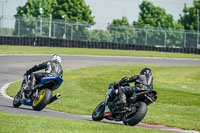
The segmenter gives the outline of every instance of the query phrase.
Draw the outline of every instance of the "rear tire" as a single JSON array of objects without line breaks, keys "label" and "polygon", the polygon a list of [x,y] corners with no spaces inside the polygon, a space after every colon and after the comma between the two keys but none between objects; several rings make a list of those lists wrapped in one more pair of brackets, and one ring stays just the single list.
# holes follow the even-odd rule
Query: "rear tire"
[{"label": "rear tire", "polygon": [[140,106],[137,108],[137,112],[132,116],[130,117],[132,118],[124,119],[123,122],[125,125],[129,125],[133,126],[137,124],[143,119],[146,114],[147,110],[147,105],[143,102],[138,102],[136,103]]},{"label": "rear tire", "polygon": [[93,112],[92,117],[93,120],[95,121],[99,121],[103,119],[104,117],[105,103],[103,102],[101,102],[95,109]]},{"label": "rear tire", "polygon": [[21,94],[20,90],[16,95],[13,100],[13,107],[19,108],[17,107],[21,106],[21,101],[20,103],[21,96],[20,92]]},{"label": "rear tire", "polygon": [[52,95],[52,91],[48,89],[43,89],[40,91],[41,95],[40,97],[37,101],[35,100],[33,101],[33,105],[32,106],[33,110],[40,111],[45,108],[48,103],[50,102]]}]

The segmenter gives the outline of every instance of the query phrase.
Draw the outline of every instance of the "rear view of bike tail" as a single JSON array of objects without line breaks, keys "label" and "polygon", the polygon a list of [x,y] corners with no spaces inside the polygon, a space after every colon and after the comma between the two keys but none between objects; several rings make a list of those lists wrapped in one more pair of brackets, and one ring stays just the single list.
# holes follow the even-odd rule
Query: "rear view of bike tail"
[{"label": "rear view of bike tail", "polygon": [[[25,77],[23,81],[22,82],[20,91],[18,92],[14,98],[13,103],[13,107],[18,107],[22,105],[22,104],[25,105],[32,106],[33,110],[40,111],[46,107],[49,104],[53,102],[59,98],[60,96],[60,94],[59,93],[54,96],[52,96],[52,87],[51,89],[47,88],[41,89],[35,89],[35,91],[33,92],[25,92],[24,88],[26,88],[28,82]],[[57,79],[59,80],[58,85],[57,83],[55,87],[54,85],[54,90],[55,90],[59,87],[62,82],[62,79],[58,77],[53,77],[49,78],[45,78],[42,80],[45,85],[45,82],[50,83],[52,79]],[[41,85],[40,83],[41,87],[43,84]]]}]

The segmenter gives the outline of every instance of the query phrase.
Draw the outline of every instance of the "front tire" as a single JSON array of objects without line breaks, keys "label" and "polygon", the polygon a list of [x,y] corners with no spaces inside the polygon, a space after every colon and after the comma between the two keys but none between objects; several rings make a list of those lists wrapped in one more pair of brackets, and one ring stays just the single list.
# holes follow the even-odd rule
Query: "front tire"
[{"label": "front tire", "polygon": [[45,108],[48,103],[50,102],[52,95],[52,91],[48,89],[43,89],[39,92],[40,94],[40,96],[38,100],[34,100],[33,103],[32,107],[34,109],[32,110],[40,111]]},{"label": "front tire", "polygon": [[137,102],[136,105],[137,110],[135,114],[128,118],[125,118],[123,121],[123,122],[125,125],[129,125],[133,126],[137,124],[143,119],[146,114],[147,110],[147,105],[143,102]]},{"label": "front tire", "polygon": [[95,121],[99,121],[103,119],[104,117],[105,103],[103,102],[101,102],[95,109],[93,112],[92,117],[93,120]]},{"label": "front tire", "polygon": [[[13,101],[13,107],[17,107],[16,108],[22,105],[21,101],[20,103],[21,95],[21,91],[20,89],[14,98]],[[26,84],[25,80],[23,80],[21,84],[21,88],[23,88]]]},{"label": "front tire", "polygon": [[21,101],[20,103],[21,95],[20,93],[22,92],[20,90],[16,95],[13,100],[13,107],[19,108],[17,107],[21,106]]}]

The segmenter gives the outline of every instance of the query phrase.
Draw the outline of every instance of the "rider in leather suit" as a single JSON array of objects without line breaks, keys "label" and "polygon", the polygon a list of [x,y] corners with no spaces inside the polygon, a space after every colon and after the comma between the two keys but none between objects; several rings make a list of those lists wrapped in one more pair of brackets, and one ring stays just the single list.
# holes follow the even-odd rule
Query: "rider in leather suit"
[{"label": "rider in leather suit", "polygon": [[[133,96],[134,92],[147,91],[145,90],[149,91],[153,89],[153,77],[151,71],[151,69],[147,68],[145,68],[141,70],[140,74],[135,75],[129,78],[127,77],[122,78],[119,82],[112,83],[110,87],[114,87],[114,89],[118,89],[120,101],[116,103],[116,106],[119,106],[123,108],[124,110],[127,106],[126,102],[126,97],[130,97]],[[112,116],[112,114],[108,108],[107,108],[104,113],[104,117],[111,116]],[[128,84],[132,82],[135,82],[135,86],[133,87],[132,87]]]},{"label": "rider in leather suit", "polygon": [[[151,71],[151,69],[147,68],[145,68],[141,70],[140,74],[135,75],[129,78],[127,77],[122,78],[119,82],[114,83],[114,88],[117,89],[118,87],[119,91],[119,94],[121,103],[125,105],[126,103],[126,96],[131,96],[135,93],[133,92],[147,91],[145,90],[149,91],[153,89],[153,77]],[[132,83],[130,82],[135,82],[135,86],[134,87],[130,87],[129,83]]]},{"label": "rider in leather suit", "polygon": [[[55,54],[51,57],[51,60],[46,62],[44,62],[40,64],[38,64],[34,66],[28,70],[27,69],[26,73],[23,75],[26,76],[30,75],[30,82],[28,84],[28,88],[27,86],[26,90],[34,90],[35,85],[39,82],[41,78],[45,77],[54,76],[62,77],[63,75],[63,71],[62,67],[60,63],[61,63],[61,59],[59,55]],[[44,69],[45,69],[45,72],[32,73],[40,70]]]}]

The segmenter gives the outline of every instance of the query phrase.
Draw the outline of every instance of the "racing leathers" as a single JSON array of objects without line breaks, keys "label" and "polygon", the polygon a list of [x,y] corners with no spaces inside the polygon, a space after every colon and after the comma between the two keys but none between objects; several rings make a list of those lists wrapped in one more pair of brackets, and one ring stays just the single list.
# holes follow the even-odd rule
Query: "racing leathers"
[{"label": "racing leathers", "polygon": [[[114,88],[119,90],[120,103],[124,104],[125,106],[126,102],[126,97],[130,97],[133,96],[134,92],[145,91],[149,91],[153,89],[153,78],[152,74],[148,75],[142,74],[138,74],[140,75],[136,75],[129,78],[127,77],[122,78],[119,82],[114,83]],[[133,87],[132,87],[128,84],[132,82],[135,82],[135,86]]]},{"label": "racing leathers", "polygon": [[[40,64],[38,64],[34,66],[28,70],[26,72],[24,75],[30,75],[30,82],[28,84],[30,90],[34,90],[35,85],[39,82],[40,82],[40,79],[44,77],[55,76],[61,77],[62,79],[63,74],[63,70],[61,64],[58,62],[54,60],[49,60],[51,61],[44,62]],[[32,73],[40,70],[44,69],[45,69],[45,72]]]}]

